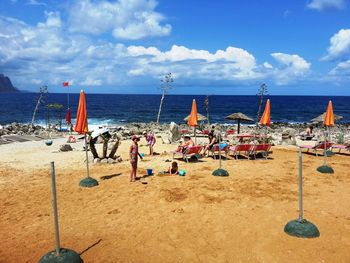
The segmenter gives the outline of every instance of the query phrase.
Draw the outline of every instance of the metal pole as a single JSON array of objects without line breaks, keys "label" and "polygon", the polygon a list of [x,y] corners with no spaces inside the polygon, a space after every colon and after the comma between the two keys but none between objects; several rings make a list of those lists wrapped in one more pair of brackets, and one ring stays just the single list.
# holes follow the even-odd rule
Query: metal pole
[{"label": "metal pole", "polygon": [[302,221],[303,219],[303,207],[302,190],[302,152],[300,147],[299,149],[299,221]]},{"label": "metal pole", "polygon": [[87,144],[86,133],[84,136],[85,145],[86,159],[87,173],[87,177],[90,177],[89,170],[88,154],[87,149]]},{"label": "metal pole", "polygon": [[327,134],[327,130],[325,130],[324,139],[324,165],[326,165],[326,156],[327,158],[326,148]]},{"label": "metal pole", "polygon": [[221,148],[220,143],[218,144],[219,148],[219,166],[221,170]]},{"label": "metal pole", "polygon": [[60,249],[59,227],[58,220],[57,197],[56,199],[56,189],[55,170],[54,163],[52,160],[51,165],[51,169],[52,187],[52,192],[53,198],[52,200],[53,204],[54,220],[55,236],[56,250],[56,254],[59,255]]}]

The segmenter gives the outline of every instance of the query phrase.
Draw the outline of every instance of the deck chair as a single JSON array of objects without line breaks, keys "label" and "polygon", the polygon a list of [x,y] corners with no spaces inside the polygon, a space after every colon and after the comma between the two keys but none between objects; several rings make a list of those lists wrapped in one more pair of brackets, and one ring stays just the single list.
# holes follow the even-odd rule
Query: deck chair
[{"label": "deck chair", "polygon": [[338,153],[340,153],[342,149],[343,150],[347,150],[350,151],[350,146],[345,145],[341,144],[333,144],[331,147],[332,153],[333,151],[333,149],[337,149],[339,150]]},{"label": "deck chair", "polygon": [[212,154],[214,159],[216,159],[216,153],[215,155],[216,151],[219,155],[220,151],[222,154],[223,151],[225,154],[226,159],[229,151],[229,146],[227,143],[222,149],[221,147],[221,151],[219,148],[219,144],[215,144],[210,151]]},{"label": "deck chair", "polygon": [[324,142],[318,142],[315,146],[307,145],[300,145],[299,147],[302,149],[307,149],[307,151],[308,153],[310,149],[311,150],[316,154],[314,155],[318,156],[318,152],[316,151],[320,150],[324,151],[324,150],[326,146],[326,150],[331,148],[333,144],[332,142],[327,141],[326,143]]},{"label": "deck chair", "polygon": [[264,159],[267,159],[268,153],[271,147],[271,144],[256,144],[258,145],[254,145],[251,153],[254,157],[254,159],[256,159],[256,155],[260,153],[266,158]]},{"label": "deck chair", "polygon": [[175,156],[176,155],[181,155],[184,160],[186,160],[187,163],[188,161],[188,159],[192,157],[192,156],[200,153],[202,149],[202,146],[191,146],[193,147],[188,147],[185,151],[185,152],[182,151],[182,147],[177,147],[179,148],[175,151],[171,153],[173,153],[173,160]]},{"label": "deck chair", "polygon": [[[251,152],[253,149],[254,145],[250,144],[237,144],[237,145],[230,147],[229,150],[232,151],[232,155],[234,156],[237,161],[238,157],[239,156],[245,156],[249,161],[251,153]],[[242,154],[243,152],[244,154],[244,155]]]}]

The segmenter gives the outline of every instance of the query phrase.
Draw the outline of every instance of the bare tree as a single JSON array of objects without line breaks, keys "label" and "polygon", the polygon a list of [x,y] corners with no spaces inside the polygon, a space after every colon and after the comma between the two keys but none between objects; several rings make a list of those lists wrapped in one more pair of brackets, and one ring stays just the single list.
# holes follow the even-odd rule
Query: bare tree
[{"label": "bare tree", "polygon": [[261,112],[262,107],[265,94],[266,95],[268,95],[267,86],[264,82],[260,87],[259,87],[257,96],[259,96],[259,105],[257,115],[257,123],[258,123],[260,118]]},{"label": "bare tree", "polygon": [[164,99],[164,98],[168,91],[169,90],[173,87],[171,86],[173,82],[174,81],[171,73],[169,73],[165,75],[163,79],[161,79],[161,84],[162,82],[160,89],[162,90],[162,94],[160,102],[159,110],[157,118],[157,124],[159,124],[159,121],[161,112]]},{"label": "bare tree", "polygon": [[44,98],[45,98],[48,92],[48,88],[45,84],[45,86],[40,87],[39,93],[39,97],[38,95],[36,106],[34,110],[32,119],[31,123],[32,127],[34,125],[35,117],[41,103],[44,102]]}]

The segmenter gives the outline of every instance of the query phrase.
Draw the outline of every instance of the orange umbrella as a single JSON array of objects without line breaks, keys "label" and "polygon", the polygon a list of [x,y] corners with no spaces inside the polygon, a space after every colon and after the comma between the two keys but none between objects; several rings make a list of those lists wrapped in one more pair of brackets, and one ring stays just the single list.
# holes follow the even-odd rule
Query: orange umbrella
[{"label": "orange umbrella", "polygon": [[188,125],[191,126],[197,126],[198,124],[197,108],[196,104],[196,100],[194,99],[193,99],[191,112],[190,115],[189,119],[188,120]]},{"label": "orange umbrella", "polygon": [[334,115],[333,110],[332,101],[330,100],[328,105],[324,120],[324,126],[334,126]]},{"label": "orange umbrella", "polygon": [[260,123],[262,125],[269,126],[271,122],[270,117],[270,100],[268,99],[266,104],[264,112],[261,118]]},{"label": "orange umbrella", "polygon": [[84,134],[88,133],[88,126],[87,115],[86,102],[85,93],[81,89],[79,101],[77,114],[75,127],[74,130],[80,134]]}]

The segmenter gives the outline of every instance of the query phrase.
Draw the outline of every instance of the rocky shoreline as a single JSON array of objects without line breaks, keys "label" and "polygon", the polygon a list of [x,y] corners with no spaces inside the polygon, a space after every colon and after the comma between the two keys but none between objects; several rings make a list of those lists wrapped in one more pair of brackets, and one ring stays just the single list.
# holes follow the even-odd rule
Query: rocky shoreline
[{"label": "rocky shoreline", "polygon": [[[179,141],[184,133],[193,133],[193,129],[184,124],[179,124],[173,123],[167,124],[145,123],[131,123],[120,126],[107,127],[112,135],[112,140],[118,137],[122,140],[127,140],[133,135],[141,135],[143,131],[154,133],[159,138],[166,144],[173,143]],[[271,139],[272,145],[292,144],[296,144],[295,140],[310,125],[306,123],[300,124],[278,123],[274,123],[268,128],[254,125],[241,125],[241,133],[256,134],[264,134],[267,132]],[[7,125],[0,125],[0,139],[10,135],[25,136],[31,136],[44,139],[49,138],[65,137],[70,134],[66,131],[60,131],[56,129],[50,129],[37,125],[33,126],[28,124],[20,124],[15,122]],[[350,141],[350,124],[337,124],[329,130],[332,141],[336,143],[344,143]],[[225,136],[231,130],[237,131],[237,125],[233,123],[232,125],[212,124],[210,126],[204,125],[197,128],[197,136],[204,137],[206,136],[201,134],[201,131],[214,129],[224,135],[225,138],[230,141],[235,135]],[[314,129],[315,139],[322,139],[324,129],[321,123],[317,125],[313,125]]]}]

